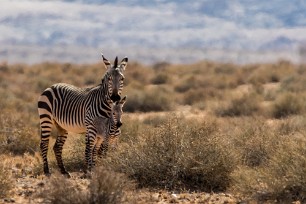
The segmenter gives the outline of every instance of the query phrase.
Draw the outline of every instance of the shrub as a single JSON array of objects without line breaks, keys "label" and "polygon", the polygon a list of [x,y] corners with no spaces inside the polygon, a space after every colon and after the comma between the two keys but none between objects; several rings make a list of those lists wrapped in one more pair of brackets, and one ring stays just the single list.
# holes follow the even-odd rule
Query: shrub
[{"label": "shrub", "polygon": [[161,73],[160,73],[156,75],[151,81],[152,84],[156,84],[156,85],[160,84],[164,84],[168,82],[169,80],[169,79],[168,75]]},{"label": "shrub", "polygon": [[0,163],[0,198],[4,198],[4,197],[9,195],[10,191],[13,187],[13,180],[12,182],[10,173],[7,168],[6,165],[1,162]]},{"label": "shrub", "polygon": [[282,142],[279,147],[274,149],[274,153],[265,166],[258,168],[240,168],[232,174],[233,182],[233,189],[247,197],[250,197],[261,202],[272,200],[278,203],[290,203],[298,201],[302,203],[306,202],[306,187],[305,166],[306,168],[305,147],[306,143],[304,139],[282,138]]},{"label": "shrub", "polygon": [[122,144],[121,148],[106,160],[107,164],[111,166],[117,171],[121,171],[125,173],[130,177],[136,180],[141,187],[155,187],[175,189],[193,189],[211,191],[219,191],[224,190],[229,186],[230,182],[229,176],[233,169],[235,162],[228,150],[222,144],[220,135],[218,133],[216,122],[203,122],[189,121],[181,117],[171,117],[164,124],[152,130],[148,129],[138,133],[137,138],[127,142],[126,144]]},{"label": "shrub", "polygon": [[83,190],[82,189],[80,185],[73,180],[72,179],[68,179],[61,175],[57,174],[53,174],[51,178],[47,180],[45,185],[43,189],[42,188],[40,192],[38,192],[37,197],[41,198],[43,201],[43,203],[48,203],[55,204],[59,203],[64,204],[71,204],[69,203],[82,204],[89,203],[88,201],[87,192]]},{"label": "shrub", "polygon": [[39,146],[39,138],[36,132],[29,128],[25,127],[24,122],[19,119],[17,119],[13,117],[8,117],[4,115],[0,115],[0,131],[1,129],[0,136],[0,153],[12,153],[16,155],[21,155],[27,152],[33,154],[38,150]]},{"label": "shrub", "polygon": [[26,128],[19,130],[15,130],[11,132],[5,133],[5,137],[2,137],[0,140],[2,140],[1,151],[3,153],[12,153],[16,155],[21,155],[27,152],[33,154],[39,149],[39,137],[35,138],[35,135],[32,130]]},{"label": "shrub", "polygon": [[187,79],[183,81],[179,84],[174,87],[174,89],[175,91],[180,93],[184,93],[189,90],[195,87],[197,83],[196,82],[196,78],[195,76],[191,76],[187,78]]},{"label": "shrub", "polygon": [[284,90],[294,92],[305,92],[306,90],[306,78],[304,72],[303,74],[295,73],[297,74],[290,75],[285,78],[281,83],[281,88]]},{"label": "shrub", "polygon": [[124,198],[124,193],[123,189],[127,184],[126,183],[127,179],[122,176],[124,175],[120,175],[109,170],[107,170],[101,166],[97,168],[96,168],[89,186],[89,203],[102,203],[109,204],[122,203],[122,199]]},{"label": "shrub", "polygon": [[293,93],[284,93],[277,98],[272,108],[272,116],[275,118],[280,118],[287,117],[287,116],[301,113],[303,110],[304,103],[303,102],[303,97],[300,96],[302,95],[298,95]]},{"label": "shrub", "polygon": [[237,156],[241,162],[241,164],[246,165],[250,167],[255,167],[260,166],[266,164],[274,150],[274,148],[277,148],[279,139],[277,132],[274,131],[268,126],[254,118],[253,117],[252,121],[245,122],[245,124],[241,124],[242,128],[241,132],[235,135],[233,139],[235,152],[237,150]]},{"label": "shrub", "polygon": [[126,185],[126,180],[123,176],[107,170],[103,167],[99,167],[94,170],[92,177],[87,184],[84,182],[78,182],[78,180],[67,179],[63,176],[58,174],[52,175],[50,179],[46,181],[45,187],[37,194],[37,197],[42,198],[44,203],[52,203],[56,204],[58,203],[67,204],[73,203],[77,204],[98,203],[113,204],[122,203],[124,196],[123,189]]},{"label": "shrub", "polygon": [[159,90],[157,89],[152,90],[136,91],[129,93],[129,99],[126,103],[124,107],[124,111],[131,112],[135,112],[139,111],[140,112],[161,111],[165,111],[172,110],[173,108],[173,100],[169,97],[169,93],[161,88]]},{"label": "shrub", "polygon": [[216,115],[224,117],[227,116],[232,116],[230,117],[237,116],[249,116],[253,114],[257,111],[259,110],[259,106],[260,98],[254,93],[250,93],[252,94],[245,94],[241,97],[235,98],[226,106],[217,108],[215,112],[217,114]]},{"label": "shrub", "polygon": [[205,99],[203,92],[199,92],[198,90],[191,90],[187,91],[184,95],[184,98],[183,103],[187,105],[191,105],[197,102],[204,101]]}]

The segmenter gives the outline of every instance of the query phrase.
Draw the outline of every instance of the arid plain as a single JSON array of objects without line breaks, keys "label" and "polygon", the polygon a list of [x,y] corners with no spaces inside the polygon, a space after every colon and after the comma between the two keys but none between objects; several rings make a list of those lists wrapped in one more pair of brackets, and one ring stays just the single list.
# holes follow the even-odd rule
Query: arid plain
[{"label": "arid plain", "polygon": [[37,107],[37,99],[43,90],[55,83],[62,82],[69,83],[79,87],[91,87],[99,84],[105,72],[102,62],[97,64],[70,64],[66,63],[16,64],[9,65],[4,62],[0,64],[0,202],[30,203],[231,203],[248,202],[273,203],[306,202],[306,102],[306,67],[281,60],[275,63],[242,65],[202,61],[191,64],[178,64],[158,63],[150,66],[130,61],[124,73],[125,77],[123,94],[128,96],[124,109],[122,133],[116,150],[110,150],[107,156],[99,161],[91,179],[80,179],[84,165],[85,135],[70,134],[64,147],[63,160],[73,178],[68,179],[59,175],[52,149],[56,132],[55,130],[49,148],[52,175],[49,179],[43,175],[42,162],[39,151],[40,134]]}]

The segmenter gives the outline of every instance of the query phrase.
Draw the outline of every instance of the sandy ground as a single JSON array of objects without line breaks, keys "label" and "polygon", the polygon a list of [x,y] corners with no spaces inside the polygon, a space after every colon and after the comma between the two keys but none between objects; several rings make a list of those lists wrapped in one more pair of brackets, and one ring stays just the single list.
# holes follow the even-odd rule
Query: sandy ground
[{"label": "sandy ground", "polygon": [[[217,203],[239,203],[238,199],[230,194],[222,193],[207,193],[203,192],[199,193],[186,193],[170,192],[162,190],[160,191],[154,191],[147,189],[140,189],[138,190],[133,190],[125,192],[126,197],[124,203],[137,203],[141,204],[150,203],[160,203],[158,204],[167,203],[210,203],[208,204]],[[12,196],[0,200],[0,203],[16,203],[25,204],[29,203],[33,204],[38,203],[44,203],[42,199],[36,197],[37,193],[45,186],[49,179],[42,176],[36,178],[32,178],[27,176],[25,177],[15,179],[15,187]],[[78,183],[79,186],[83,186],[85,189],[89,182],[87,179],[81,179],[79,173],[72,173],[72,177],[71,179]]]}]

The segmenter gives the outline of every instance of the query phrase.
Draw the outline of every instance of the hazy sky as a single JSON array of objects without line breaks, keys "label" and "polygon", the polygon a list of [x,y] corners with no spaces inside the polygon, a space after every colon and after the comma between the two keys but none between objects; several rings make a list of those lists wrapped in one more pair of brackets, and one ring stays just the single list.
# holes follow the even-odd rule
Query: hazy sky
[{"label": "hazy sky", "polygon": [[[91,49],[118,50],[123,53],[123,47],[134,56],[153,50],[164,50],[174,51],[173,56],[177,49],[188,50],[187,54],[193,55],[192,49],[201,53],[195,59],[200,59],[204,51],[228,50],[248,52],[277,51],[286,52],[290,55],[297,52],[300,45],[306,43],[306,1],[300,0],[276,0],[272,1],[236,0],[170,1],[148,1],[135,0],[125,4],[120,1],[103,1],[111,3],[87,3],[92,1],[68,1],[0,0],[0,42],[4,47],[21,46],[42,47],[46,49],[55,49],[59,47],[87,47]],[[166,57],[158,58],[156,59],[165,61]],[[5,48],[0,49],[0,56]],[[172,55],[168,52],[167,59]],[[162,54],[158,53],[155,57]]]}]

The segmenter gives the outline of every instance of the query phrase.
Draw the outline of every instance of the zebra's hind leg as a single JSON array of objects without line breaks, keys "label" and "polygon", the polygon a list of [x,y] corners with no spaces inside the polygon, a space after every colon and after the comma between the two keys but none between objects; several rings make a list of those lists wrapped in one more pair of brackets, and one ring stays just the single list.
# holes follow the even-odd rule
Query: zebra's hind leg
[{"label": "zebra's hind leg", "polygon": [[46,176],[50,176],[50,171],[49,169],[47,156],[48,152],[49,139],[51,134],[52,125],[53,125],[50,119],[51,117],[45,114],[41,114],[43,115],[40,115],[41,120],[40,124],[41,130],[41,136],[40,147],[41,155],[43,159],[43,167],[44,173]]},{"label": "zebra's hind leg", "polygon": [[44,173],[46,176],[50,176],[51,175],[49,169],[47,155],[48,150],[49,138],[48,138],[44,140],[42,138],[40,144],[41,153],[43,160],[43,167]]},{"label": "zebra's hind leg", "polygon": [[68,133],[67,131],[63,129],[58,126],[57,126],[59,133],[59,135],[58,135],[55,143],[53,148],[57,162],[58,166],[60,169],[61,173],[69,178],[71,177],[69,173],[66,170],[63,163],[62,158],[62,154],[63,146],[67,138]]}]

